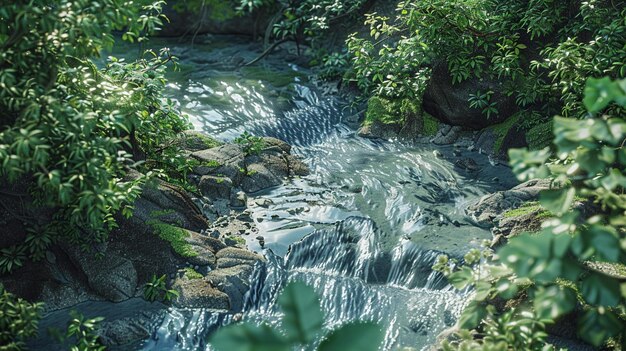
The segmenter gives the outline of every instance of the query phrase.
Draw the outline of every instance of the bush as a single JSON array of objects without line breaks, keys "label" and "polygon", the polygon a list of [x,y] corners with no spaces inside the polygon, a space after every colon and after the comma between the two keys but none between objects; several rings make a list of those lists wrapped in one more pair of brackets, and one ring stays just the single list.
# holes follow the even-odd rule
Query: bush
[{"label": "bush", "polygon": [[[623,118],[611,115],[609,111],[616,111],[612,103],[626,107],[626,80],[616,81],[604,79],[588,79],[583,102],[591,117],[580,121],[558,117],[554,121],[555,157],[548,148],[537,151],[513,150],[509,152],[513,169],[521,181],[537,178],[551,178],[556,186],[540,195],[540,205],[554,216],[544,220],[541,233],[525,234],[513,238],[495,254],[490,250],[473,250],[464,257],[465,264],[460,266],[442,256],[435,268],[445,273],[456,288],[475,287],[475,296],[461,317],[460,326],[465,330],[457,341],[444,343],[444,349],[490,349],[494,347],[513,349],[545,350],[545,326],[577,309],[582,310],[578,323],[579,335],[587,342],[597,347],[610,343],[623,345],[626,341],[626,276],[619,273],[626,270],[626,174],[626,153],[624,147],[626,136],[626,124]],[[598,211],[587,215],[571,209],[576,198],[588,199]],[[497,308],[498,299],[517,299],[517,308],[504,311]],[[475,338],[468,332],[475,328],[483,338]]]},{"label": "bush", "polygon": [[39,303],[31,303],[15,296],[7,291],[0,284],[0,350],[5,351],[21,350],[25,349],[25,341],[28,339],[37,335],[38,324],[41,317],[42,309],[43,305]]},{"label": "bush", "polygon": [[0,143],[0,176],[10,180],[27,180],[33,183],[32,194],[36,199],[36,205],[53,208],[56,212],[52,224],[28,223],[39,234],[22,244],[3,250],[0,265],[2,271],[10,271],[20,265],[26,255],[39,260],[47,246],[60,235],[67,240],[87,248],[106,239],[108,231],[116,226],[113,216],[118,210],[128,217],[141,186],[152,173],[148,172],[146,177],[130,181],[123,180],[127,169],[147,160],[161,165],[165,172],[184,169],[175,149],[167,146],[167,140],[188,127],[188,123],[173,107],[171,102],[162,100],[161,93],[165,83],[162,72],[175,60],[166,49],[156,53],[148,51],[143,59],[129,63],[111,57],[103,68],[98,68],[93,62],[103,48],[111,47],[114,41],[111,32],[122,29],[124,40],[144,41],[146,34],[159,29],[164,18],[161,12],[162,1],[125,3],[113,0],[87,1],[36,0],[29,2],[12,2],[0,8]]},{"label": "bush", "polygon": [[[374,13],[367,16],[365,23],[370,27],[370,38],[361,38],[354,34],[349,37],[347,46],[352,57],[352,68],[346,78],[356,83],[366,97],[372,96],[420,98],[434,64],[446,64],[454,84],[473,78],[504,81],[503,93],[515,97],[517,105],[523,110],[540,111],[543,123],[553,115],[559,113],[566,117],[584,117],[586,111],[581,102],[586,78],[600,75],[614,78],[626,76],[626,23],[622,20],[626,15],[626,3],[610,1],[494,0],[408,0],[398,2],[396,16],[391,18]],[[491,103],[489,93],[475,92],[468,103],[482,110],[486,118],[497,113],[497,107]],[[622,107],[613,106],[614,113],[623,113]]]}]

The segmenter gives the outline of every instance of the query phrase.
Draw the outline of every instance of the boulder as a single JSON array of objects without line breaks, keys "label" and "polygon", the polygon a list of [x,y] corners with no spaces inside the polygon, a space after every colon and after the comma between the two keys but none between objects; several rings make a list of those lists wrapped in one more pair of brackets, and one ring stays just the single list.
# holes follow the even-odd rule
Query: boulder
[{"label": "boulder", "polygon": [[[133,224],[146,227],[144,224],[156,218],[163,222],[173,224],[188,229],[198,231],[207,227],[208,223],[197,206],[192,201],[186,191],[176,186],[157,179],[153,179],[143,187],[141,196],[135,201],[133,215],[130,219]],[[133,178],[138,176],[139,174],[133,171],[128,174],[127,178]]]},{"label": "boulder", "polygon": [[534,179],[521,184],[509,190],[501,191],[483,196],[480,200],[472,204],[466,209],[466,213],[476,221],[480,226],[493,226],[496,220],[505,212],[510,209],[518,207],[525,202],[537,200],[540,192],[551,188],[551,181],[544,179]]},{"label": "boulder", "polygon": [[[241,146],[236,144],[228,144],[206,150],[194,152],[190,155],[201,163],[194,169],[194,173],[200,176],[199,188],[205,196],[214,199],[218,196],[232,201],[232,206],[242,207],[241,200],[237,200],[238,195],[231,196],[233,187],[238,187],[248,194],[282,184],[284,179],[291,176],[308,174],[308,167],[296,157],[289,154],[291,147],[287,143],[274,138],[266,137],[262,139],[266,146],[257,154],[247,154]],[[226,194],[227,188],[231,188],[230,192]],[[226,182],[225,178],[231,180]]]},{"label": "boulder", "polygon": [[88,285],[97,294],[113,302],[119,302],[131,298],[135,293],[138,284],[137,273],[133,265],[132,261],[112,253],[107,253],[105,258],[99,258],[92,252],[84,251],[73,245],[66,245],[62,247],[74,264],[84,275],[87,279]]},{"label": "boulder", "polygon": [[179,146],[185,150],[193,152],[208,149],[215,147],[220,146],[222,143],[208,136],[204,133],[198,131],[192,130],[186,130],[179,135],[177,142]]},{"label": "boulder", "polygon": [[179,296],[175,302],[176,305],[180,307],[197,308],[204,308],[226,310],[230,310],[230,303],[228,295],[215,288],[209,280],[203,279],[196,279],[178,278],[172,287],[179,292]]},{"label": "boulder", "polygon": [[231,191],[233,187],[233,183],[231,179],[226,177],[222,177],[207,175],[203,175],[200,179],[198,186],[201,193],[205,196],[213,200],[221,198],[229,198]]},{"label": "boulder", "polygon": [[373,139],[391,139],[397,137],[402,128],[402,126],[398,124],[385,124],[376,120],[371,123],[364,125],[357,130],[357,135],[364,138]]},{"label": "boulder", "polygon": [[[471,78],[457,84],[453,84],[445,62],[440,62],[434,66],[431,78],[424,93],[423,102],[423,107],[425,111],[444,123],[469,129],[478,130],[503,121],[512,115],[516,110],[514,98],[500,93],[503,89],[503,82],[494,80]],[[494,91],[491,102],[496,102],[499,113],[488,118],[484,115],[480,109],[471,108],[468,101],[472,93]]]},{"label": "boulder", "polygon": [[249,289],[249,280],[253,270],[253,266],[245,264],[214,270],[208,273],[204,279],[207,282],[223,293],[227,295],[230,308],[231,311],[237,312],[242,310],[245,295]]}]

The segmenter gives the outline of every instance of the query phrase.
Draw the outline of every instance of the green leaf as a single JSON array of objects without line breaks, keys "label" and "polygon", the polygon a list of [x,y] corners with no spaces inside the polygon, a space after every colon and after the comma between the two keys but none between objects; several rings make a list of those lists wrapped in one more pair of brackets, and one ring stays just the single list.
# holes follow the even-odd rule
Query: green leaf
[{"label": "green leaf", "polygon": [[581,282],[581,293],[586,302],[592,305],[613,307],[620,303],[621,295],[620,284],[614,279],[597,273],[592,273]]},{"label": "green leaf", "polygon": [[472,329],[476,327],[486,315],[487,313],[486,307],[480,303],[476,301],[471,301],[460,316],[459,323],[460,328],[465,329]]},{"label": "green leaf", "polygon": [[378,351],[383,341],[384,334],[380,327],[374,323],[349,323],[332,332],[322,341],[317,350],[321,351]]},{"label": "green leaf", "polygon": [[605,108],[619,95],[618,92],[619,86],[612,81],[608,76],[600,79],[590,78],[587,81],[584,92],[585,96],[583,102],[588,111],[592,113],[597,113]]},{"label": "green leaf", "polygon": [[270,327],[264,324],[260,326],[245,322],[240,324],[230,325],[218,330],[208,342],[218,351],[289,351],[291,347],[284,338]]},{"label": "green leaf", "polygon": [[562,215],[570,209],[575,197],[576,189],[572,187],[564,189],[544,190],[540,195],[540,202],[543,207],[547,210],[553,213],[558,216]]},{"label": "green leaf", "polygon": [[283,326],[287,333],[287,337],[291,340],[304,344],[310,343],[321,330],[323,322],[323,315],[317,295],[313,289],[305,284],[300,282],[292,282],[286,286],[278,301],[284,313],[283,320]]},{"label": "green leaf", "polygon": [[535,311],[536,311],[540,318],[553,320],[572,311],[575,307],[577,302],[575,293],[570,289],[559,286],[553,285],[546,288],[540,288],[535,295],[533,303]]},{"label": "green leaf", "polygon": [[452,273],[448,276],[448,280],[455,288],[460,290],[465,288],[469,284],[473,281],[473,272],[471,268],[465,266],[456,272]]},{"label": "green leaf", "polygon": [[605,311],[601,313],[597,310],[593,309],[585,312],[578,322],[579,326],[579,334],[584,340],[597,347],[601,346],[607,339],[618,334],[625,329],[624,321],[619,320],[611,311]]}]

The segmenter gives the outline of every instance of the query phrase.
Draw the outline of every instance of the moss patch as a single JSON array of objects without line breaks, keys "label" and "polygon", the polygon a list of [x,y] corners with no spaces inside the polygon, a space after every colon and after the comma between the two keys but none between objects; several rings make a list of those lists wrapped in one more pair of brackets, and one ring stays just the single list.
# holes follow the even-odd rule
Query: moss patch
[{"label": "moss patch", "polygon": [[425,112],[424,111],[422,115],[423,117],[423,129],[422,133],[426,136],[435,136],[439,128],[439,121],[429,114]]},{"label": "moss patch", "polygon": [[526,136],[526,140],[529,146],[529,150],[537,150],[542,149],[551,144],[553,139],[553,125],[552,121],[540,124],[532,128],[527,132]]},{"label": "moss patch", "polygon": [[302,80],[306,80],[306,76],[299,72],[290,70],[288,71],[275,71],[259,66],[247,66],[249,67],[244,67],[240,70],[244,79],[266,82],[277,88],[284,87],[295,82],[295,78],[299,78]]},{"label": "moss patch", "polygon": [[503,215],[504,218],[509,218],[518,217],[531,214],[536,213],[536,218],[541,219],[548,218],[553,216],[550,212],[544,209],[539,203],[535,202],[528,202],[519,207],[518,208],[506,211]]},{"label": "moss patch", "polygon": [[212,148],[223,145],[223,142],[221,142],[213,138],[208,136],[201,133],[197,133],[192,137],[200,140],[197,141],[200,141],[207,149]]},{"label": "moss patch", "polygon": [[386,124],[399,124],[404,122],[404,118],[400,110],[397,102],[392,102],[386,99],[375,96],[368,99],[368,106],[364,123],[364,125],[369,125],[377,121]]},{"label": "moss patch", "polygon": [[187,230],[156,220],[152,220],[147,222],[153,229],[156,234],[163,240],[168,241],[175,252],[183,257],[194,257],[199,254],[195,251],[194,251],[191,245],[184,240],[191,236]]},{"label": "moss patch", "polygon": [[234,240],[237,244],[242,245],[246,245],[246,241],[243,237],[236,235],[231,235],[233,236],[228,236],[228,238]]},{"label": "moss patch", "polygon": [[195,280],[204,278],[203,277],[203,275],[196,271],[192,268],[191,267],[187,267],[183,270],[185,271],[184,275],[190,280]]},{"label": "moss patch", "polygon": [[516,125],[520,118],[521,114],[517,113],[510,117],[502,123],[492,126],[488,128],[495,134],[496,138],[494,145],[494,152],[499,153],[502,147],[504,139],[508,133],[510,129]]}]

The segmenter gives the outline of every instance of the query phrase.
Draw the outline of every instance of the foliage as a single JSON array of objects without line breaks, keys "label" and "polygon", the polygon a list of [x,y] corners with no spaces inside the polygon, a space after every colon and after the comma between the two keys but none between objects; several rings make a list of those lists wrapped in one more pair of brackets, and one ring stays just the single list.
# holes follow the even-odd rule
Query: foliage
[{"label": "foliage", "polygon": [[167,276],[163,275],[159,277],[153,275],[150,282],[146,283],[144,290],[144,299],[151,302],[156,301],[164,301],[166,302],[171,301],[179,296],[179,292],[174,289],[168,289],[166,279],[167,281]]},{"label": "foliage", "polygon": [[[490,335],[496,326],[498,338],[466,338],[444,345],[449,349],[503,349],[543,349],[542,344],[545,339],[545,326],[577,308],[582,308],[582,314],[578,320],[579,335],[587,342],[597,347],[604,345],[611,339],[623,345],[626,341],[626,286],[623,276],[615,273],[623,270],[626,264],[626,175],[626,154],[623,145],[626,138],[626,124],[623,118],[610,115],[616,110],[612,103],[626,107],[626,80],[591,79],[586,83],[584,104],[590,117],[580,121],[559,117],[554,119],[554,142],[557,150],[553,160],[548,148],[539,151],[511,150],[509,154],[514,171],[520,180],[549,177],[556,186],[540,195],[540,205],[555,216],[544,221],[539,234],[524,234],[512,239],[494,255],[491,250],[474,250],[466,255],[462,266],[452,264],[445,256],[440,258],[435,268],[444,272],[455,287],[461,289],[471,286],[475,289],[474,299],[465,310],[459,322],[464,329],[476,329],[484,336]],[[578,197],[589,199],[596,210],[588,216],[570,208]],[[516,298],[520,307],[509,311],[497,310],[494,306],[497,298],[508,299]],[[526,335],[521,340],[517,335]]]},{"label": "foliage", "polygon": [[324,315],[320,308],[319,301],[313,289],[302,283],[289,283],[278,300],[283,314],[281,326],[282,332],[265,324],[257,325],[246,322],[228,326],[215,333],[209,342],[217,351],[282,351],[286,351],[307,345],[319,344],[316,349],[320,351],[373,351],[378,350],[384,335],[377,325],[370,323],[350,323],[342,326],[324,337],[321,336]]},{"label": "foliage", "polygon": [[479,91],[475,94],[469,94],[469,106],[473,108],[480,109],[483,114],[488,119],[493,115],[498,114],[497,103],[491,101],[494,93],[493,91],[484,92]]},{"label": "foliage", "polygon": [[102,317],[97,317],[89,319],[85,318],[82,314],[73,310],[70,313],[71,319],[68,323],[66,330],[63,332],[53,327],[49,332],[61,343],[67,346],[70,351],[104,351],[106,348],[98,342],[98,333],[97,335],[98,325],[105,319]]},{"label": "foliage", "polygon": [[[501,93],[514,97],[519,109],[541,112],[542,119],[537,124],[545,123],[551,115],[559,113],[566,117],[582,117],[587,113],[581,102],[586,79],[595,76],[626,77],[626,24],[623,20],[626,15],[626,3],[610,1],[495,0],[407,0],[398,3],[395,17],[391,18],[374,13],[367,15],[365,23],[370,28],[369,37],[364,38],[354,34],[347,39],[347,46],[352,58],[352,66],[345,79],[356,83],[366,97],[370,96],[420,98],[434,65],[445,65],[454,85],[469,79],[484,79],[502,81]],[[482,110],[487,117],[497,114],[499,107],[493,102],[487,90],[468,96],[471,105]],[[613,113],[621,113],[621,106],[612,106]],[[526,131],[534,126],[525,126]]]},{"label": "foliage", "polygon": [[0,8],[0,151],[0,176],[11,181],[31,181],[35,205],[56,209],[53,220],[35,220],[28,224],[32,232],[26,242],[3,250],[0,259],[0,271],[9,272],[21,265],[25,258],[40,259],[47,246],[60,235],[66,240],[86,248],[106,240],[108,231],[116,226],[113,216],[118,211],[130,217],[134,199],[139,195],[141,186],[153,173],[132,180],[124,179],[128,167],[138,167],[145,160],[161,163],[167,174],[182,167],[174,149],[161,147],[174,135],[187,127],[187,121],[175,111],[171,102],[161,100],[161,92],[164,87],[163,70],[175,60],[167,50],[146,53],[145,58],[129,63],[111,57],[103,68],[99,68],[91,61],[104,48],[109,48],[113,43],[112,31],[122,31],[125,41],[146,41],[146,35],[160,27],[165,17],[161,13],[162,1],[123,3],[117,0],[89,1],[37,1],[13,2]]},{"label": "foliage", "polygon": [[36,336],[37,334],[38,323],[41,317],[42,307],[42,303],[31,303],[15,296],[7,291],[0,284],[0,350],[5,351],[21,350],[25,349],[25,341],[29,338]]},{"label": "foliage", "polygon": [[319,73],[319,77],[324,80],[333,80],[342,78],[345,72],[349,65],[349,58],[347,53],[343,53],[333,52],[322,57],[322,66]]},{"label": "foliage", "polygon": [[234,142],[242,147],[245,155],[257,155],[261,153],[266,146],[265,140],[261,137],[254,136],[246,131],[238,137],[234,139]]}]

